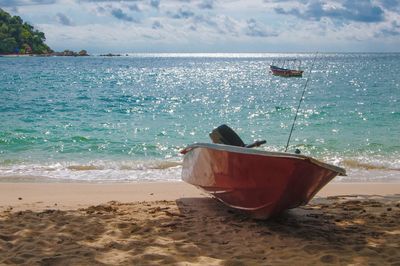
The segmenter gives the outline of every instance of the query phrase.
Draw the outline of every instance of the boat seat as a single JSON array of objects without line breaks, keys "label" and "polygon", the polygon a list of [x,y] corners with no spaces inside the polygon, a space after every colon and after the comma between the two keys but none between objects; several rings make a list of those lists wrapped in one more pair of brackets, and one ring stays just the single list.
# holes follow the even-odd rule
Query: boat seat
[{"label": "boat seat", "polygon": [[246,145],[243,141],[236,133],[233,129],[228,126],[224,124],[218,127],[212,131],[209,135],[213,142],[213,143],[229,145],[250,148],[259,146],[266,143],[266,140],[258,141],[248,145]]}]

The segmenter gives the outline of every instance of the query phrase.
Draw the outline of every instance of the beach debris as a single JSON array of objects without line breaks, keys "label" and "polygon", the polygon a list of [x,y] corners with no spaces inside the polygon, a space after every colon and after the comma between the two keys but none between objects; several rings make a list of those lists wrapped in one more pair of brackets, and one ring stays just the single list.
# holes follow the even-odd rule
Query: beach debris
[{"label": "beach debris", "polygon": [[161,224],[160,226],[163,227],[174,227],[178,225],[180,223],[176,222],[172,221],[174,222],[166,222]]},{"label": "beach debris", "polygon": [[86,211],[87,214],[94,214],[92,213],[102,214],[104,212],[108,213],[112,212],[115,213],[117,209],[109,205],[99,205],[95,206],[90,206],[89,208],[85,209],[81,209],[79,210]]},{"label": "beach debris", "polygon": [[186,217],[186,216],[180,213],[167,211],[164,211],[164,212],[167,216],[171,216],[171,217],[175,216],[182,217]]},{"label": "beach debris", "polygon": [[148,212],[151,214],[155,214],[153,213],[159,212],[163,210],[168,209],[168,207],[160,208],[162,207],[157,207],[155,208],[151,208]]}]

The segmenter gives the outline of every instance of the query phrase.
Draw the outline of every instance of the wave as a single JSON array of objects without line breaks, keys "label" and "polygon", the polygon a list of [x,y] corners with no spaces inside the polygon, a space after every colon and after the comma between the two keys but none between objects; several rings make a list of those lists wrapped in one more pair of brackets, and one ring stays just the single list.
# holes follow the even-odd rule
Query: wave
[{"label": "wave", "polygon": [[352,159],[346,159],[342,161],[342,165],[345,167],[350,168],[360,169],[369,170],[381,170],[396,171],[400,171],[400,168],[396,168],[391,166],[392,165],[386,165],[381,162],[364,162]]},{"label": "wave", "polygon": [[[87,162],[71,161],[62,161],[42,163],[29,163],[18,160],[5,160],[0,163],[0,181],[15,182],[102,182],[141,182],[164,181],[179,181],[181,178],[182,164],[182,160],[163,160],[95,160]],[[348,175],[344,177],[336,177],[333,182],[400,182],[400,160],[396,158],[377,158],[365,157],[353,158],[327,157],[320,160],[343,167],[347,170]]]},{"label": "wave", "polygon": [[139,162],[109,162],[108,163],[102,162],[98,162],[91,164],[72,164],[65,167],[68,169],[74,171],[102,170],[108,169],[123,170],[151,170],[149,169],[157,170],[161,170],[170,168],[175,167],[181,165],[181,162],[169,161],[157,161]]},{"label": "wave", "polygon": [[7,181],[24,182],[28,181],[41,182],[55,181],[66,182],[72,181],[85,182],[132,182],[155,181],[176,181],[180,180],[181,170],[181,162],[173,161],[157,160],[149,161],[93,161],[88,163],[72,162],[62,162],[46,163],[42,164],[38,163],[28,163],[16,162],[14,165],[9,163],[0,165],[0,181]]}]

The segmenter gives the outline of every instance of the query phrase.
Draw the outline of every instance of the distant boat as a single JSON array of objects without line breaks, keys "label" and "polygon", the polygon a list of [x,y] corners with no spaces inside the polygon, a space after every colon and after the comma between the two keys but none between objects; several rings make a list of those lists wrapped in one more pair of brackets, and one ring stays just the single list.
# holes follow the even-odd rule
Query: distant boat
[{"label": "distant boat", "polygon": [[190,145],[183,150],[184,157],[182,175],[182,179],[186,182],[204,190],[228,206],[246,212],[255,218],[266,219],[285,210],[307,204],[319,190],[336,176],[346,174],[344,169],[317,160],[307,156],[296,154],[277,152],[270,152],[248,148],[253,145],[244,145],[241,139],[226,125],[222,125],[210,134],[214,141],[224,144],[199,143]]},{"label": "distant boat", "polygon": [[[280,67],[276,65],[278,64],[273,61],[271,65],[270,66],[270,70],[272,74],[276,76],[289,77],[302,77],[302,75],[304,71],[300,69],[301,65],[301,61],[296,59],[290,60],[286,59],[288,60],[283,60],[281,63],[281,67]],[[291,65],[291,67],[285,67],[285,65]],[[296,69],[293,68],[297,67],[296,68]]]}]

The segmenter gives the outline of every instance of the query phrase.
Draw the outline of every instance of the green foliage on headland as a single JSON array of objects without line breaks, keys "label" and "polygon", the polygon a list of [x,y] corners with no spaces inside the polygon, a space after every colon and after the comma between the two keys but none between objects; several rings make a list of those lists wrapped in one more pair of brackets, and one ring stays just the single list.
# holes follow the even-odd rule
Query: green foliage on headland
[{"label": "green foliage on headland", "polygon": [[44,42],[46,39],[44,33],[34,29],[34,27],[29,24],[25,22],[18,16],[12,16],[0,8],[0,54],[47,54],[53,52]]}]

